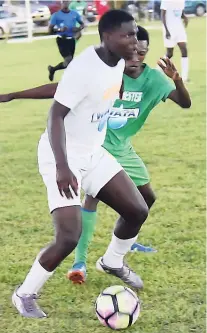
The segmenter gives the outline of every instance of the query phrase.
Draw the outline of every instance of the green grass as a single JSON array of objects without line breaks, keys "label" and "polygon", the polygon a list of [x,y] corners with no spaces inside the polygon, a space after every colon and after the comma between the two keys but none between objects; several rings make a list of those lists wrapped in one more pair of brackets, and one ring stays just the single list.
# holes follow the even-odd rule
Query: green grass
[{"label": "green grass", "polygon": [[[192,82],[189,86],[193,104],[191,110],[183,110],[174,105],[170,101],[157,107],[152,113],[143,130],[133,140],[135,148],[147,164],[158,199],[140,235],[140,242],[151,244],[160,251],[156,254],[137,254],[128,256],[129,264],[141,274],[145,282],[145,290],[139,293],[142,304],[141,316],[136,325],[125,331],[135,333],[204,333],[205,327],[205,141],[205,18],[191,19],[188,30],[190,62],[190,77]],[[121,283],[115,278],[98,274],[95,269],[95,262],[107,247],[116,215],[112,210],[102,205],[99,208],[99,219],[95,236],[90,248],[88,267],[88,280],[84,286],[73,286],[65,279],[65,274],[73,259],[73,254],[64,262],[50,281],[45,286],[40,304],[50,315],[48,319],[40,321],[27,320],[20,317],[12,306],[10,298],[13,290],[24,278],[40,248],[52,239],[53,231],[48,211],[44,185],[38,173],[36,158],[36,149],[39,138],[46,125],[47,114],[51,101],[16,101],[8,104],[0,105],[0,220],[1,225],[0,244],[0,333],[49,333],[93,332],[100,333],[110,331],[101,326],[96,318],[93,306],[96,298],[101,290],[110,285]],[[2,93],[40,85],[47,82],[47,65],[57,63],[60,59],[53,39],[26,44],[10,44],[0,43],[1,70],[0,75],[0,89]],[[153,67],[158,57],[164,54],[161,31],[151,30],[150,51],[146,61]],[[78,52],[88,45],[98,42],[98,36],[86,36],[78,44]],[[178,49],[173,60],[180,69],[180,59]]]}]

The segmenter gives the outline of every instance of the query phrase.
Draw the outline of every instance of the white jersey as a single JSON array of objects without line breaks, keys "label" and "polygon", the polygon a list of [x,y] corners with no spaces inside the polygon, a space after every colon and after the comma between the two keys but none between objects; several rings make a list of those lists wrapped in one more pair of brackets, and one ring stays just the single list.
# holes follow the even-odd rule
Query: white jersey
[{"label": "white jersey", "polygon": [[[109,110],[115,99],[117,99],[121,85],[125,64],[124,60],[120,60],[116,67],[111,67],[105,64],[98,56],[93,46],[86,49],[71,62],[66,69],[58,86],[54,98],[56,101],[70,109],[64,120],[66,136],[66,144],[68,157],[80,155],[91,155],[100,148],[104,141],[105,137]],[[42,138],[48,139],[47,129]]]},{"label": "white jersey", "polygon": [[180,24],[182,24],[182,19],[181,19],[185,4],[185,0],[162,0],[160,9],[166,10],[166,22],[168,29],[173,28],[180,27]]}]

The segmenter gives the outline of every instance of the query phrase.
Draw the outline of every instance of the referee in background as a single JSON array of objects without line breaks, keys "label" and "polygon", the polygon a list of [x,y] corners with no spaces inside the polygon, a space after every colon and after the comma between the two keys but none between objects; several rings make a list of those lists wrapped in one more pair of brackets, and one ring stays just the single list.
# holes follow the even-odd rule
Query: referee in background
[{"label": "referee in background", "polygon": [[[66,68],[73,58],[75,51],[75,46],[76,42],[75,39],[75,35],[79,32],[84,28],[84,24],[80,15],[77,11],[69,9],[69,1],[63,1],[62,3],[61,10],[53,14],[50,21],[49,29],[49,33],[58,35],[56,40],[58,47],[59,51],[64,60],[64,61],[55,66],[48,66],[49,76],[50,81],[53,81],[55,72]],[[77,23],[81,24],[77,27]]]}]

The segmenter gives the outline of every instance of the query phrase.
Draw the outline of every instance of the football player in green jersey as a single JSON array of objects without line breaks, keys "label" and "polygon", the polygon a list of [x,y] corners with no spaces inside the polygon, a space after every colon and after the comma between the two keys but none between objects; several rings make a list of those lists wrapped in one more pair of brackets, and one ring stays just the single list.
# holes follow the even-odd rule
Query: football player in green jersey
[{"label": "football player in green jersey", "polygon": [[[189,108],[191,105],[191,100],[189,95],[179,74],[174,65],[168,58],[162,59],[158,62],[164,73],[150,67],[144,62],[149,46],[149,36],[147,31],[138,25],[138,31],[137,35],[139,47],[138,53],[136,57],[126,62],[125,72],[123,78],[124,86],[122,99],[116,100],[113,107],[109,112],[108,122],[110,122],[110,129],[108,128],[104,145],[105,149],[115,157],[134,182],[144,199],[150,209],[155,201],[155,195],[150,185],[150,178],[145,164],[132,147],[130,139],[142,128],[149,114],[157,104],[167,99],[171,100],[183,108]],[[85,196],[82,208],[82,216],[83,228],[81,237],[75,251],[75,261],[73,266],[67,275],[69,279],[75,283],[81,283],[85,281],[86,277],[86,263],[88,247],[91,240],[96,222],[97,208],[98,200],[88,196]],[[57,87],[55,83],[23,91],[4,95],[0,95],[0,102],[7,102],[16,99],[42,99],[53,98]],[[132,246],[131,251],[136,251],[153,252],[152,248],[136,243]],[[97,261],[97,269],[100,269],[99,264]],[[171,79],[171,81],[167,77]]]},{"label": "football player in green jersey", "polygon": [[77,0],[75,1],[71,1],[69,5],[69,9],[72,10],[74,10],[78,12],[81,17],[83,17],[85,14],[87,5],[86,1],[83,1]]}]

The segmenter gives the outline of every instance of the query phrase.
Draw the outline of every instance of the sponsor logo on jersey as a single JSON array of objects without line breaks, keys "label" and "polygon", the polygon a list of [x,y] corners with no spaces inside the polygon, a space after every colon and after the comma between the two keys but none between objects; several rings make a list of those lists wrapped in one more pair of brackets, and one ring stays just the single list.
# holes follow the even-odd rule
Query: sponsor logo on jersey
[{"label": "sponsor logo on jersey", "polygon": [[114,107],[112,108],[106,112],[102,114],[100,113],[93,113],[91,122],[98,122],[98,131],[102,131],[104,127],[108,124],[108,127],[112,129],[118,129],[124,127],[129,119],[132,118],[137,118],[139,114],[139,108],[133,109],[124,109],[123,104],[119,107],[120,108]]},{"label": "sponsor logo on jersey", "polygon": [[182,14],[182,10],[173,10],[175,18],[176,17],[180,17],[181,19]]},{"label": "sponsor logo on jersey", "polygon": [[124,91],[122,99],[125,101],[136,102],[137,102],[137,103],[141,101],[143,93],[141,92],[136,92]]}]

